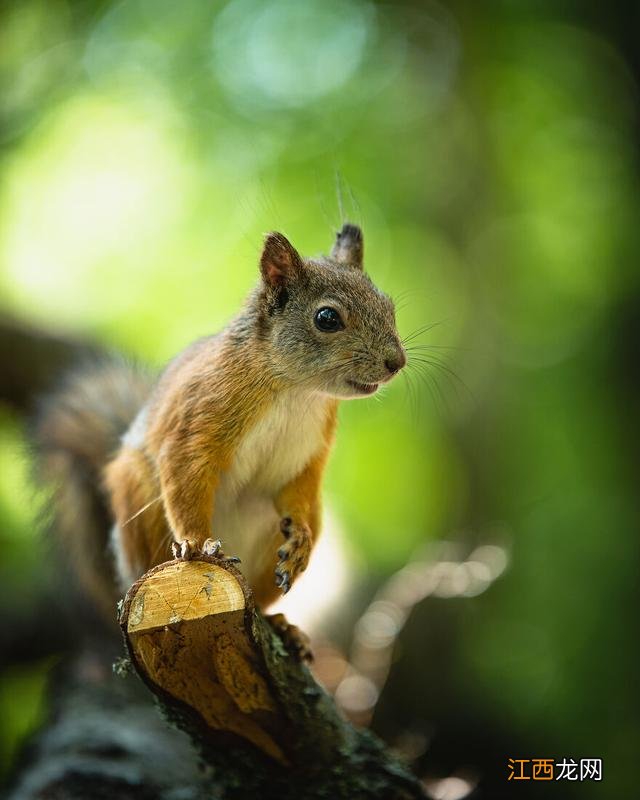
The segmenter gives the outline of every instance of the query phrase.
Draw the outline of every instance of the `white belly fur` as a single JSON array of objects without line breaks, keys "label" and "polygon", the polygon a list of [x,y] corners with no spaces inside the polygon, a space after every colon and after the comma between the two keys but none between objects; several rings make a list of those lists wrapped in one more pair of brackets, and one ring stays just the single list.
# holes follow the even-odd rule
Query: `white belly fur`
[{"label": "white belly fur", "polygon": [[279,398],[240,442],[230,468],[223,473],[216,493],[213,520],[213,536],[222,540],[225,553],[241,557],[241,568],[250,583],[259,564],[262,544],[272,533],[279,521],[272,500],[281,488],[301,472],[321,446],[326,419],[327,397],[290,392]]}]

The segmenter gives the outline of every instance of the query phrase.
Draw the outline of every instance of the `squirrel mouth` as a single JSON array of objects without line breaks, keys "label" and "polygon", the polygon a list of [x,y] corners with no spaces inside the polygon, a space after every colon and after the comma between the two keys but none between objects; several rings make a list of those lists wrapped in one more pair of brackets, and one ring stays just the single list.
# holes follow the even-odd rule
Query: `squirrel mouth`
[{"label": "squirrel mouth", "polygon": [[359,393],[365,395],[373,394],[378,388],[378,384],[365,384],[350,380],[347,380],[347,383],[352,387]]}]

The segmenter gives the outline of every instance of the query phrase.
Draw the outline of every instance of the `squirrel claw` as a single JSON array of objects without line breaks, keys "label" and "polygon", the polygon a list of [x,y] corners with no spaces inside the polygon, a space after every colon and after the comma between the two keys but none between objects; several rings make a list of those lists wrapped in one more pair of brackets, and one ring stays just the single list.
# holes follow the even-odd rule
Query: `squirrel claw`
[{"label": "squirrel claw", "polygon": [[276,586],[281,588],[284,595],[289,591],[295,578],[306,568],[311,548],[311,532],[306,522],[294,520],[290,517],[283,517],[280,522],[280,529],[285,538],[285,542],[280,546],[277,552],[278,561],[276,566],[275,575]]},{"label": "squirrel claw", "polygon": [[174,541],[171,545],[172,554],[175,559],[190,560],[193,556],[196,549],[193,543],[188,540],[184,540],[180,541]]},{"label": "squirrel claw", "polygon": [[290,576],[287,570],[276,569],[275,573],[276,577],[275,582],[278,587],[282,588],[283,594],[287,594],[291,587]]},{"label": "squirrel claw", "polygon": [[216,557],[224,562],[231,563],[240,563],[240,558],[233,556],[228,557],[223,554],[221,541],[208,538],[200,547],[195,541],[191,540],[174,541],[171,545],[172,554],[175,559],[186,560],[190,560],[195,558],[200,554],[205,556]]},{"label": "squirrel claw", "polygon": [[222,542],[218,539],[215,540],[210,538],[204,541],[202,548],[202,554],[209,556],[217,556],[222,561],[226,563],[241,563],[241,558],[234,556],[225,556],[222,550]]},{"label": "squirrel claw", "polygon": [[196,549],[193,544],[190,540],[185,540],[180,543],[180,558],[184,560],[191,560],[195,553]]},{"label": "squirrel claw", "polygon": [[215,556],[222,553],[222,544],[219,539],[215,540],[211,538],[207,538],[202,547],[202,554],[209,556]]}]

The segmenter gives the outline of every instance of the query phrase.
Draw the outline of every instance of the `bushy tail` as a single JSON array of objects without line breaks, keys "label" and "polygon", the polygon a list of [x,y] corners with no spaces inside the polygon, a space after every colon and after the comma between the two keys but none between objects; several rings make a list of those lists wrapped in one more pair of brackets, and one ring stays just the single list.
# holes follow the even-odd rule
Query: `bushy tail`
[{"label": "bushy tail", "polygon": [[148,397],[152,382],[150,376],[123,361],[103,361],[76,369],[67,375],[57,390],[43,399],[34,426],[34,438],[38,478],[53,487],[53,526],[62,554],[81,587],[96,603],[102,611],[114,618],[116,593],[112,562],[108,552],[108,540],[111,523],[109,510],[102,484],[103,469],[118,447],[120,439]]}]

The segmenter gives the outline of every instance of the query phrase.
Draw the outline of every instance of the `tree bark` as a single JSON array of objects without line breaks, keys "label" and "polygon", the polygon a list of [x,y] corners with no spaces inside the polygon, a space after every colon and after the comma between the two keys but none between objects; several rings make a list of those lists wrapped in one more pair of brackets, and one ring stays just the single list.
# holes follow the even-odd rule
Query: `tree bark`
[{"label": "tree bark", "polygon": [[213,798],[254,798],[283,800],[305,798],[406,800],[425,797],[419,781],[368,731],[356,729],[342,718],[332,700],[314,680],[308,668],[288,652],[282,638],[255,608],[249,588],[238,570],[221,558],[199,556],[192,561],[174,560],[156,567],[140,579],[127,594],[119,616],[129,657],[118,665],[130,664],[156,699],[165,719],[155,713],[141,684],[130,673],[124,680],[109,672],[114,649],[84,653],[62,677],[56,676],[52,721],[37,737],[9,800],[75,800],[91,798],[161,798],[165,800]]}]

